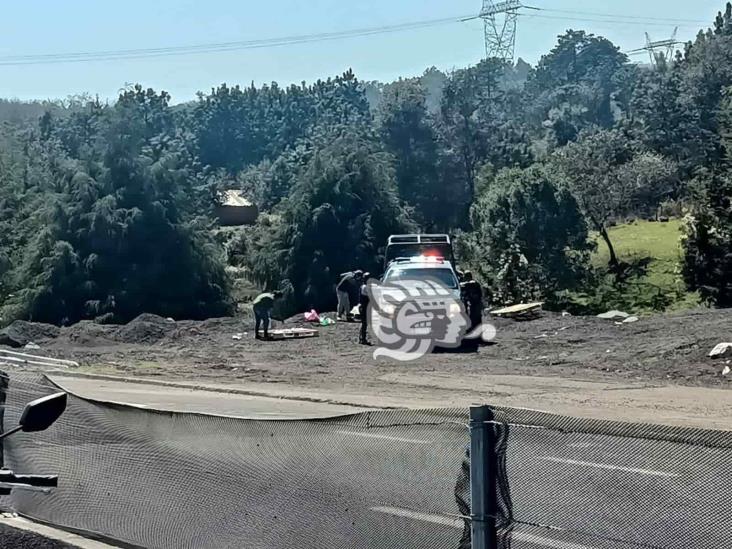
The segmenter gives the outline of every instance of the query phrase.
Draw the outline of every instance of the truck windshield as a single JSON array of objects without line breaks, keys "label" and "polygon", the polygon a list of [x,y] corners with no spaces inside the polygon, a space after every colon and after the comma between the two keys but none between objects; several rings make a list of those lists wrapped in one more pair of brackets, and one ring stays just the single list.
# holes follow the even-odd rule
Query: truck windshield
[{"label": "truck windshield", "polygon": [[426,268],[404,269],[396,268],[388,271],[384,280],[388,282],[403,280],[421,280],[432,279],[437,281],[449,289],[458,289],[458,282],[452,270],[448,268]]}]

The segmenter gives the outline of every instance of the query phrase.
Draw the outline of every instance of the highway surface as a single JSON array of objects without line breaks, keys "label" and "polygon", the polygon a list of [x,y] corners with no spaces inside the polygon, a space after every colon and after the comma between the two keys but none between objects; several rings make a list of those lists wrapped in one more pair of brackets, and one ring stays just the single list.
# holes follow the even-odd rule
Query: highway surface
[{"label": "highway surface", "polygon": [[[408,549],[457,548],[463,527],[453,493],[468,439],[464,414],[375,412],[370,416],[307,421],[243,421],[184,415],[151,415],[140,409],[110,409],[74,400],[56,433],[25,439],[10,452],[13,459],[39,466],[43,473],[53,469],[61,475],[61,487],[51,495],[25,494],[17,501],[26,512],[58,524],[85,528],[146,547],[175,548],[381,548]],[[565,433],[523,426],[511,427],[506,461],[515,519],[522,523],[514,529],[511,548],[600,549],[720,549],[732,546],[730,451],[671,443],[652,443],[635,439]],[[232,415],[236,407],[247,416],[256,408],[268,418],[267,404],[290,416],[294,410],[277,398],[273,403],[234,395],[216,396],[215,402],[206,397],[206,412],[214,412],[219,401],[222,413]],[[160,387],[119,388],[118,393],[95,382],[111,401],[128,398],[135,404],[180,406]],[[184,400],[201,411],[202,401],[188,395]],[[321,416],[329,411],[316,406],[310,411]]]},{"label": "highway surface", "polygon": [[147,408],[173,411],[205,413],[234,416],[255,419],[294,419],[328,417],[359,412],[362,408],[317,402],[256,396],[147,384],[123,382],[62,376],[57,376],[52,380],[62,387],[80,396],[103,401],[125,403]]}]

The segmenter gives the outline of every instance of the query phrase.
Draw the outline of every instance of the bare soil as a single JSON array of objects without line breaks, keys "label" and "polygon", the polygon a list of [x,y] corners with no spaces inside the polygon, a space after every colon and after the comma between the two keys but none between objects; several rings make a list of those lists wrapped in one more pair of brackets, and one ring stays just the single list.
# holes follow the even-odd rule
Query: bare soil
[{"label": "bare soil", "polygon": [[[81,361],[81,371],[205,383],[249,385],[292,393],[351,396],[354,402],[362,398],[446,405],[489,400],[507,404],[544,408],[560,412],[681,423],[689,422],[724,427],[732,418],[732,374],[722,375],[728,359],[712,360],[707,355],[717,343],[732,340],[732,310],[699,309],[682,313],[644,317],[637,323],[621,324],[592,317],[566,317],[548,312],[532,322],[492,319],[499,333],[494,344],[481,347],[478,352],[437,352],[411,364],[372,359],[372,348],[356,345],[358,325],[341,323],[320,329],[319,338],[273,342],[255,341],[248,317],[176,322],[145,314],[125,326],[107,326],[86,322],[54,331],[30,325],[41,353]],[[290,326],[308,326],[300,315],[284,322]]]}]

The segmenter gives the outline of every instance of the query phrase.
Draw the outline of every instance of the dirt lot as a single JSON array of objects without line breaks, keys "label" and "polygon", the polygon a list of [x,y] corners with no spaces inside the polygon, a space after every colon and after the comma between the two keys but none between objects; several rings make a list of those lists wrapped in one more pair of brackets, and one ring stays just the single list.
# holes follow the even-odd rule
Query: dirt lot
[{"label": "dirt lot", "polygon": [[[700,310],[643,318],[637,323],[620,325],[599,318],[565,317],[547,312],[534,321],[494,320],[498,333],[495,344],[482,347],[478,353],[436,353],[412,364],[372,359],[372,349],[356,345],[358,325],[346,323],[320,329],[319,338],[278,342],[255,342],[250,319],[240,318],[176,322],[145,314],[126,326],[102,326],[87,322],[59,330],[37,325],[16,325],[9,331],[20,344],[25,334],[41,347],[37,352],[81,361],[81,371],[212,384],[235,384],[269,390],[278,395],[307,395],[344,401],[390,405],[449,405],[485,401],[594,416],[725,427],[732,423],[732,375],[721,375],[727,360],[711,360],[706,355],[719,342],[732,340],[732,310]],[[306,326],[297,316],[285,324]],[[241,340],[231,338],[241,333]]]}]

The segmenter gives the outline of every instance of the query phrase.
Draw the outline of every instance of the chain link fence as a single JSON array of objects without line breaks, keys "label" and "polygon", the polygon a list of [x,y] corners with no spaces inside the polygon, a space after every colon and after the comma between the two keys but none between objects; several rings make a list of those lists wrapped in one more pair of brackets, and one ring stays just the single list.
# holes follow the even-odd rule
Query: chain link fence
[{"label": "chain link fence", "polygon": [[[454,491],[468,439],[467,410],[401,411],[370,412],[322,420],[262,421],[209,415],[166,412],[91,401],[70,395],[67,411],[47,432],[20,434],[6,440],[5,465],[19,472],[45,472],[59,475],[59,487],[47,494],[14,490],[10,504],[20,513],[61,527],[85,531],[134,546],[150,548],[322,548],[379,547],[399,549],[407,547],[434,548],[457,547],[462,533]],[[59,390],[43,377],[11,373],[5,408],[5,428],[15,424],[26,401]]]},{"label": "chain link fence", "polygon": [[[72,530],[87,532],[137,548],[431,548],[679,549],[721,549],[732,547],[732,459],[732,432],[711,431],[584,420],[524,410],[488,407],[489,419],[471,423],[468,410],[377,411],[319,420],[267,421],[199,414],[168,412],[93,401],[70,395],[68,409],[56,425],[44,433],[19,434],[5,441],[5,466],[20,473],[59,474],[59,487],[48,493],[16,491],[3,503],[29,517]],[[40,374],[12,371],[5,391],[4,428],[15,425],[26,402],[59,389]],[[476,455],[476,429],[487,435]],[[480,522],[481,540],[470,536]],[[475,483],[479,477],[484,481],[478,493]]]},{"label": "chain link fence", "polygon": [[495,471],[486,490],[480,492],[489,511],[481,518],[489,523],[490,531],[475,547],[531,548],[539,546],[569,549],[704,549],[732,547],[732,514],[729,504],[732,493],[732,432],[624,423],[573,418],[527,410],[487,407],[490,420],[474,419],[471,424],[474,437],[485,426],[487,449],[479,459],[473,459],[471,469],[475,477],[486,469]]}]

